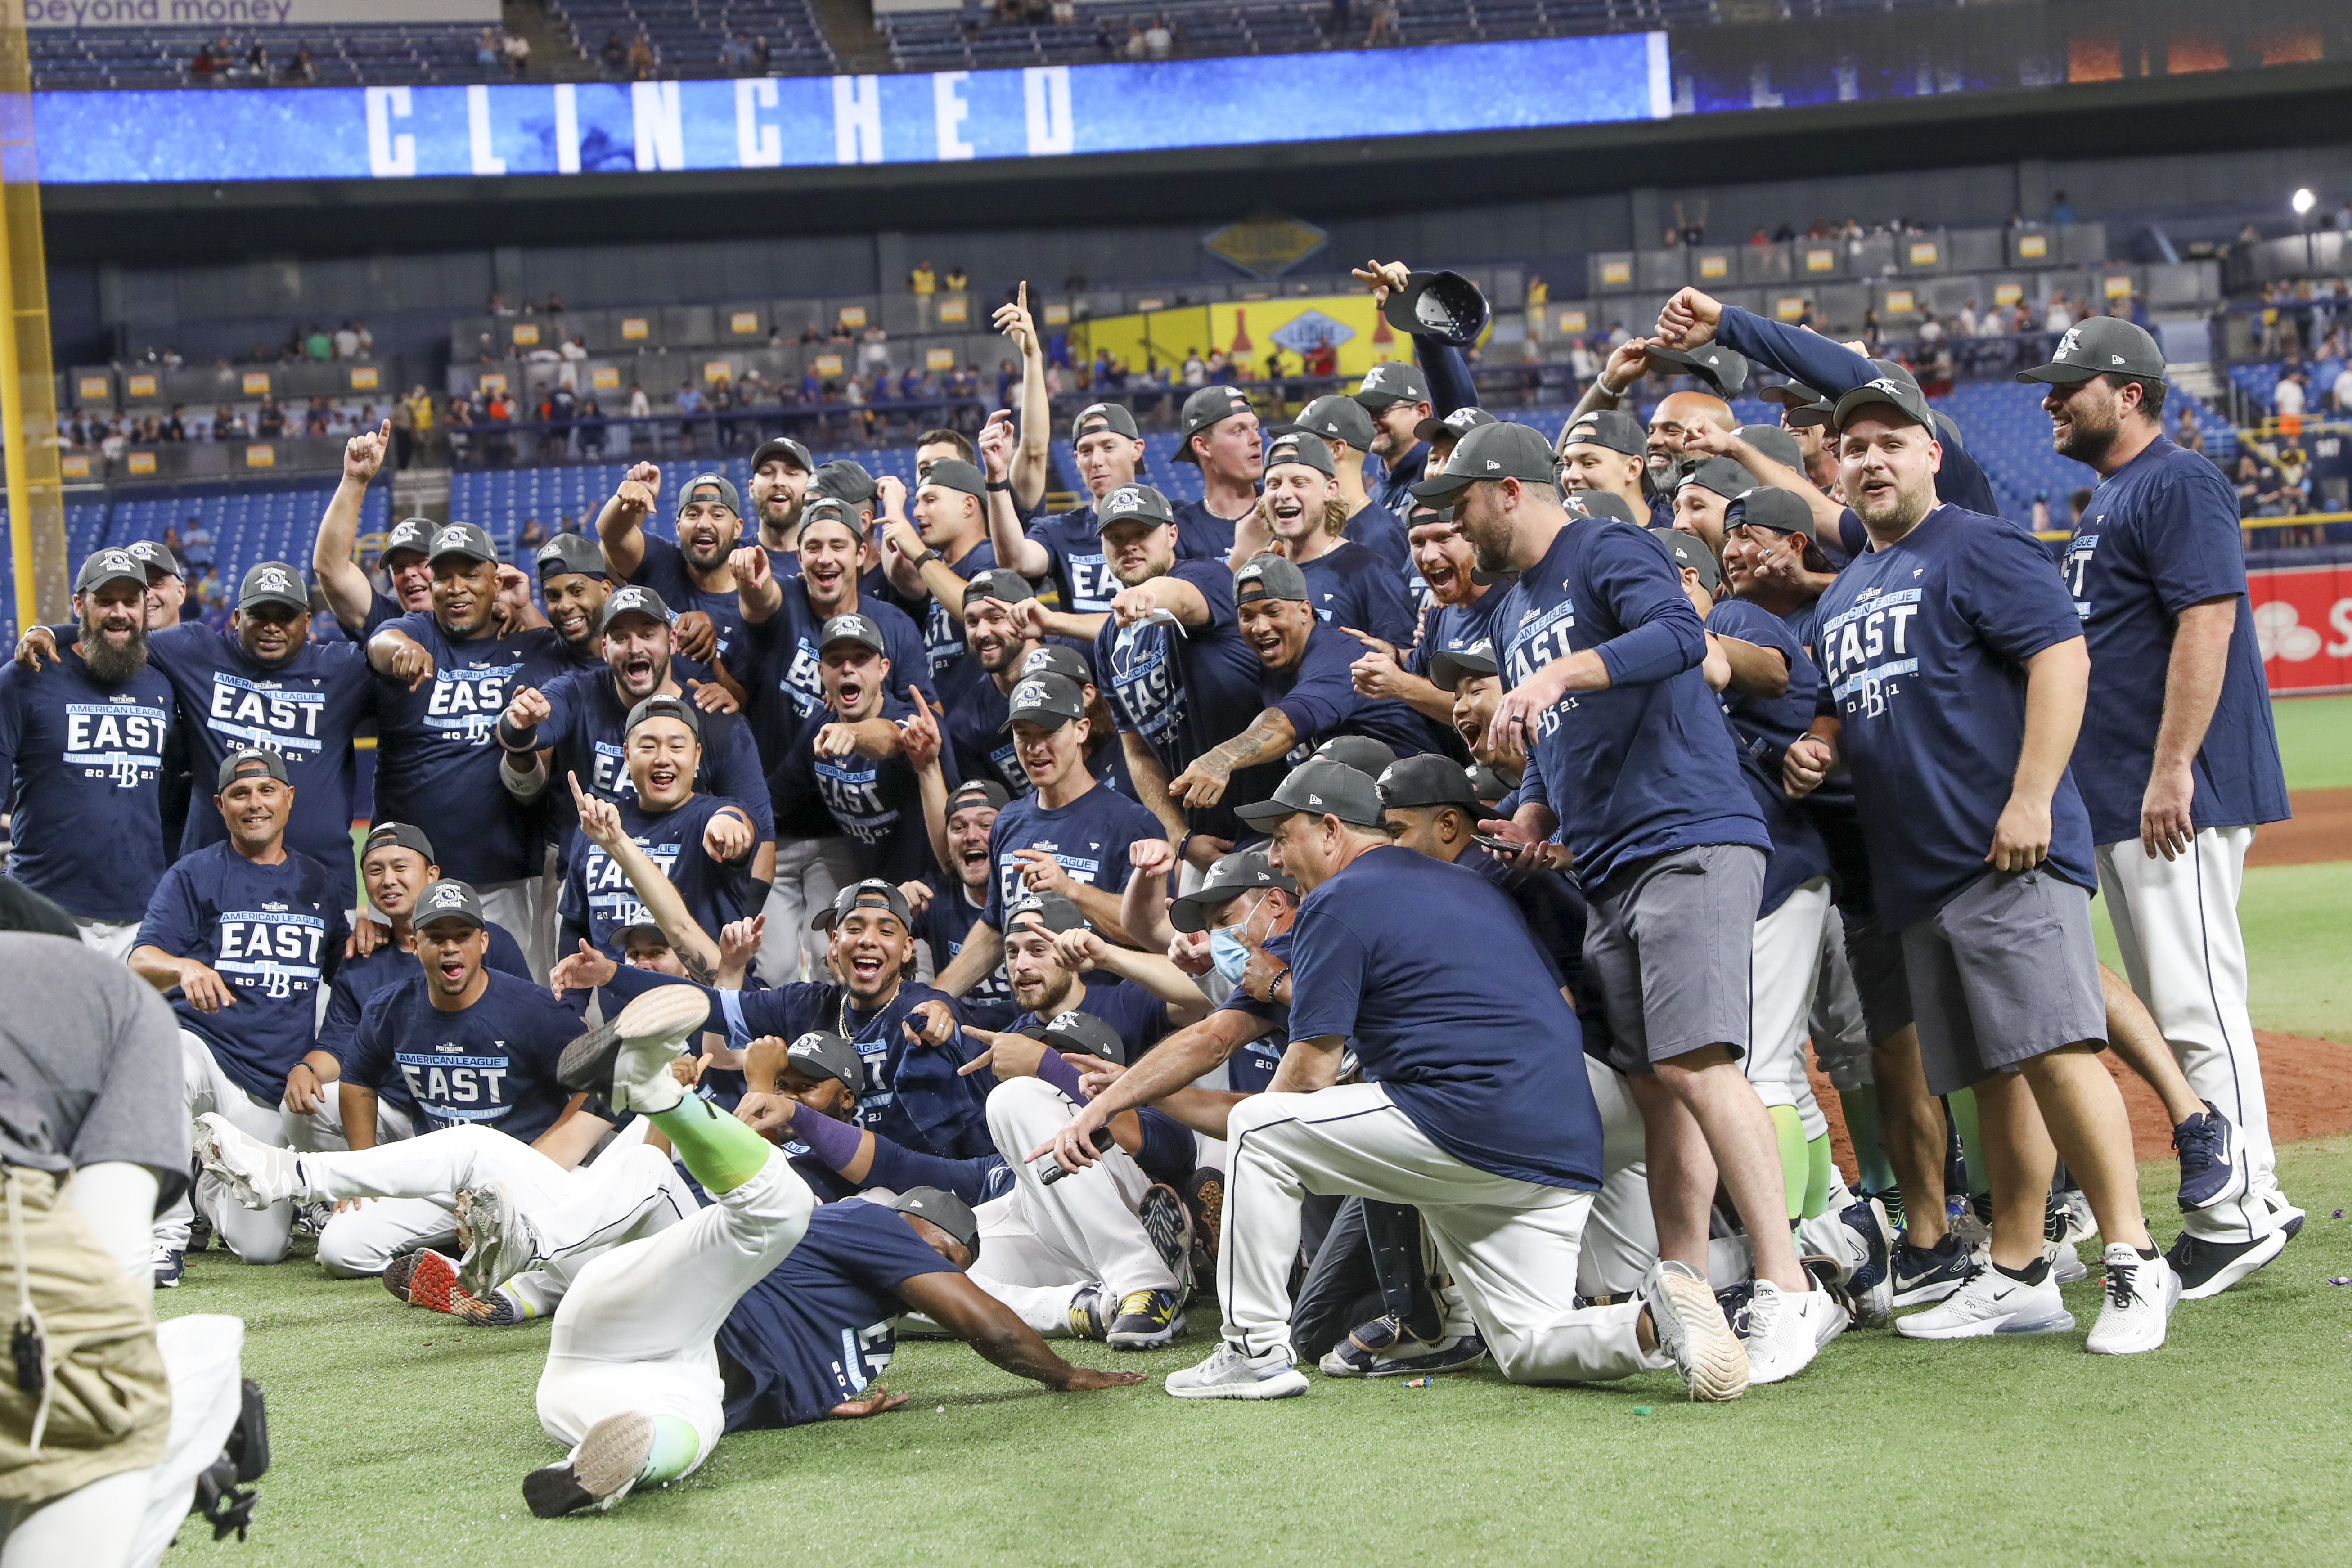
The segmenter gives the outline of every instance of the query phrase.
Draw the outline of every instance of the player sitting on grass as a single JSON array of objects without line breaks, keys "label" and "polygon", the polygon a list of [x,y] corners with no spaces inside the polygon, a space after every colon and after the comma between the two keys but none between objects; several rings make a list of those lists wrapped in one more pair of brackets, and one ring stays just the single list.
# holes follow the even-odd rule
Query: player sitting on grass
[{"label": "player sitting on grass", "polygon": [[677,1480],[698,1467],[725,1431],[877,1414],[904,1402],[878,1386],[894,1344],[893,1319],[919,1310],[1001,1367],[1067,1392],[1133,1384],[1140,1375],[1072,1367],[963,1275],[981,1245],[971,1208],[946,1192],[919,1187],[888,1207],[856,1200],[819,1209],[787,1158],[743,1123],[686,1094],[669,1068],[682,1044],[709,1021],[710,999],[701,989],[671,984],[642,997],[567,1050],[564,1080],[650,1120],[713,1201],[685,1222],[600,1256],[583,1269],[558,1311],[536,1402],[543,1429],[571,1452],[525,1478],[525,1501],[541,1518],[614,1505],[636,1486]]}]

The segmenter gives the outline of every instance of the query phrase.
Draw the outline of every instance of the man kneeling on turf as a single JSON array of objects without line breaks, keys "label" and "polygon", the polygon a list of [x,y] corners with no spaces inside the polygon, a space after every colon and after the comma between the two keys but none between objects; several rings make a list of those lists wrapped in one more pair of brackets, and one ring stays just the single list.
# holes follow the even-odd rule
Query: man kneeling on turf
[{"label": "man kneeling on turf", "polygon": [[1140,1375],[1074,1368],[962,1275],[980,1246],[971,1209],[950,1194],[921,1187],[901,1195],[892,1208],[856,1200],[819,1208],[785,1155],[740,1121],[687,1094],[669,1069],[683,1043],[709,1020],[709,996],[698,987],[664,986],[642,997],[566,1050],[563,1080],[650,1120],[713,1201],[685,1222],[602,1255],[584,1268],[557,1311],[537,1403],[543,1429],[571,1453],[525,1478],[525,1501],[541,1518],[613,1505],[636,1486],[678,1479],[700,1465],[726,1430],[877,1414],[901,1402],[877,1384],[894,1345],[893,1319],[921,1311],[999,1366],[1068,1392],[1135,1384]]}]

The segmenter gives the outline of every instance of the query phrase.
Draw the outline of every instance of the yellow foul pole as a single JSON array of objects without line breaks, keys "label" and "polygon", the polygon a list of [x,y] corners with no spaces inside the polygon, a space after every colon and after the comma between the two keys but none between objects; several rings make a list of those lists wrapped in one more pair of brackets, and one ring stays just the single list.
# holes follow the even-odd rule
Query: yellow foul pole
[{"label": "yellow foul pole", "polygon": [[0,447],[5,447],[7,518],[17,626],[67,618],[69,601],[53,369],[35,140],[29,58],[21,0],[0,0]]}]

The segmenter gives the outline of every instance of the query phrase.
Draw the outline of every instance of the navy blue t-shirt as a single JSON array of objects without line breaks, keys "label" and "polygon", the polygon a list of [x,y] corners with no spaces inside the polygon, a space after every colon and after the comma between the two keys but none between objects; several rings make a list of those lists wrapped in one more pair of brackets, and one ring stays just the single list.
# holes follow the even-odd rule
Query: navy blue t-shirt
[{"label": "navy blue t-shirt", "polygon": [[644,550],[637,570],[625,580],[629,584],[651,587],[675,615],[700,611],[710,618],[716,637],[717,661],[733,668],[732,655],[741,643],[743,631],[738,591],[707,592],[696,586],[685,558],[676,542],[641,528],[638,534]]},{"label": "navy blue t-shirt", "polygon": [[1108,623],[1097,635],[1091,661],[1120,729],[1141,734],[1170,778],[1175,777],[1198,753],[1188,718],[1193,706],[1202,702],[1221,710],[1215,721],[1235,721],[1218,739],[1235,733],[1262,710],[1257,699],[1259,664],[1255,654],[1240,640],[1232,603],[1232,574],[1220,561],[1178,560],[1169,574],[1193,586],[1207,601],[1212,619],[1199,627],[1184,629],[1160,621],[1124,627]]},{"label": "navy blue t-shirt", "polygon": [[1033,786],[1019,762],[1013,736],[1004,726],[1009,714],[1009,694],[999,689],[994,678],[968,663],[953,677],[953,684],[941,688],[946,708],[941,725],[955,775],[962,780],[991,779],[1000,784],[1013,795],[1025,795]]},{"label": "navy blue t-shirt", "polygon": [[[353,1042],[367,1004],[384,990],[420,974],[417,956],[388,942],[364,956],[346,959],[338,967],[330,986],[326,1011],[318,1030],[317,1046],[342,1061],[348,1075]],[[515,939],[501,925],[489,925],[485,967],[529,983],[535,980]],[[376,1088],[381,1099],[414,1119],[418,1110],[406,1089],[405,1081],[394,1076]]]},{"label": "navy blue t-shirt", "polygon": [[[928,658],[927,673],[931,689],[944,690],[957,684],[967,658],[962,620],[929,592],[911,601],[893,586],[886,586],[877,597],[900,608],[919,627]],[[992,543],[984,537],[959,560],[950,561],[942,553],[939,557],[941,563],[966,582],[983,572],[993,570],[998,565]]]},{"label": "navy blue t-shirt", "polygon": [[1363,631],[1402,647],[1413,637],[1415,616],[1402,576],[1370,549],[1343,538],[1335,548],[1300,565],[1317,616],[1326,624]]},{"label": "navy blue t-shirt", "polygon": [[1290,765],[1305,760],[1318,744],[1337,735],[1363,735],[1388,744],[1401,757],[1441,749],[1437,732],[1425,717],[1396,698],[1364,698],[1354,686],[1350,667],[1365,651],[1362,645],[1335,626],[1318,623],[1311,628],[1299,663],[1288,671],[1265,670],[1261,689],[1264,707],[1279,709],[1292,724],[1297,742],[1285,761],[1242,771],[1255,776],[1252,797],[1261,800],[1270,795]]},{"label": "navy blue t-shirt", "polygon": [[185,855],[163,874],[146,910],[136,942],[177,958],[199,960],[219,973],[234,1000],[216,1013],[200,1013],[175,988],[170,999],[181,1026],[205,1040],[230,1078],[259,1100],[274,1105],[283,1099],[287,1073],[313,1047],[319,994],[340,963],[348,930],[343,906],[325,865],[292,849],[275,866],[249,862],[225,841]]},{"label": "navy blue t-shirt", "polygon": [[1781,777],[1782,756],[1789,745],[1807,731],[1817,711],[1821,674],[1785,622],[1755,605],[1734,598],[1717,602],[1706,623],[1708,630],[1780,653],[1789,671],[1788,689],[1780,699],[1768,699],[1728,687],[1721,693],[1722,709],[1739,754],[1741,771],[1772,839],[1758,919],[1774,912],[1799,886],[1829,873],[1827,852],[1811,817],[1788,797]]},{"label": "navy blue t-shirt", "polygon": [[268,668],[250,658],[234,635],[189,621],[150,635],[150,660],[171,682],[179,700],[182,731],[189,742],[195,787],[179,849],[181,855],[227,837],[209,785],[229,752],[255,745],[280,753],[296,794],[286,842],[328,866],[345,909],[358,902],[349,843],[359,783],[352,732],[377,711],[377,682],[359,645],[306,643],[284,665]]},{"label": "navy blue t-shirt", "polygon": [[582,1032],[578,1018],[541,985],[491,969],[482,995],[463,1010],[445,1011],[434,1007],[420,967],[410,977],[383,989],[368,1001],[343,1061],[346,1077],[385,1096],[395,1084],[433,1131],[458,1125],[487,1126],[530,1143],[552,1125],[571,1096],[555,1077],[563,1048]]},{"label": "navy blue t-shirt", "polygon": [[[1429,450],[1428,442],[1417,442],[1391,466],[1384,460],[1375,459],[1367,468],[1368,490],[1373,501],[1401,519],[1409,515],[1415,500],[1410,488],[1424,477]],[[1440,418],[1449,410],[1438,406],[1436,413]]]},{"label": "navy blue t-shirt", "polygon": [[436,671],[422,688],[411,692],[407,680],[381,676],[376,682],[381,725],[373,820],[407,822],[427,829],[445,876],[483,887],[525,879],[540,872],[541,843],[530,813],[509,796],[499,774],[504,753],[495,739],[496,721],[515,692],[527,686],[544,687],[560,670],[553,631],[538,627],[511,637],[478,637],[454,643],[431,616],[419,613],[387,623],[431,654]]},{"label": "navy blue t-shirt", "polygon": [[140,921],[168,861],[162,815],[163,755],[175,705],[172,685],[152,665],[143,666],[120,685],[100,683],[77,649],[64,649],[58,665],[34,671],[12,663],[0,670],[0,793],[13,796],[9,874],[84,919],[118,922]]},{"label": "navy blue t-shirt", "polygon": [[1059,591],[1064,613],[1081,615],[1108,614],[1111,599],[1123,588],[1108,568],[1097,530],[1095,507],[1089,504],[1066,511],[1036,517],[1028,526],[1025,537],[1044,547],[1052,558],[1049,574]]},{"label": "navy blue t-shirt", "polygon": [[1129,849],[1135,841],[1164,837],[1165,829],[1152,814],[1129,798],[1097,784],[1064,807],[1046,808],[1034,794],[1013,802],[1001,810],[991,831],[990,853],[994,873],[983,918],[992,929],[1003,931],[1003,905],[1019,892],[1022,861],[1014,858],[1013,851],[1034,847],[1050,853],[1075,882],[1097,888],[1115,897],[1123,893],[1130,873]]},{"label": "navy blue t-shirt", "polygon": [[1506,596],[1504,584],[1487,587],[1476,600],[1463,605],[1434,604],[1422,620],[1420,633],[1410,649],[1401,648],[1402,668],[1427,679],[1432,651],[1461,652],[1485,643],[1491,648],[1495,641],[1494,619]]},{"label": "navy blue t-shirt", "polygon": [[1291,1037],[1351,1037],[1364,1078],[1385,1087],[1392,1102],[1434,1143],[1474,1168],[1539,1184],[1591,1191],[1601,1184],[1601,1137],[1575,1016],[1555,988],[1528,979],[1545,973],[1546,961],[1510,900],[1478,873],[1399,847],[1368,850],[1307,896],[1292,928]]},{"label": "navy blue t-shirt", "polygon": [[[934,868],[920,879],[931,890],[930,901],[915,917],[914,936],[931,949],[934,974],[942,973],[952,964],[971,928],[983,913],[984,904],[972,901],[959,880]],[[993,1032],[1004,1032],[1021,1011],[1002,963],[993,973],[971,987],[954,1003],[958,1016],[966,1024]]]},{"label": "navy blue t-shirt", "polygon": [[1523,571],[1495,612],[1499,667],[1507,690],[1525,683],[1547,664],[1585,648],[1597,649],[1613,681],[1605,690],[1569,693],[1539,717],[1521,787],[1527,798],[1544,798],[1559,818],[1580,882],[1591,890],[1620,868],[1665,853],[1716,844],[1746,844],[1769,852],[1769,837],[1744,784],[1719,705],[1699,668],[1705,658],[1704,630],[1661,543],[1640,529],[1612,520],[1586,519],[1562,528],[1542,559]]},{"label": "navy blue t-shirt", "polygon": [[[539,746],[552,752],[548,795],[567,827],[574,816],[567,775],[576,775],[589,794],[616,803],[635,800],[635,788],[625,762],[626,721],[631,708],[624,705],[608,668],[601,661],[557,678],[541,689],[551,707],[550,717],[536,728]],[[700,765],[692,783],[698,795],[721,795],[741,805],[752,820],[756,839],[765,843],[776,836],[764,771],[748,723],[739,713],[699,713]]]},{"label": "navy blue t-shirt", "polygon": [[[1199,755],[1243,731],[1267,706],[1264,694],[1265,668],[1253,648],[1240,637],[1231,572],[1219,561],[1179,562],[1173,574],[1192,583],[1205,599],[1210,619],[1172,638],[1177,680],[1182,690],[1184,736],[1181,761],[1167,769],[1171,779]],[[1185,810],[1190,830],[1236,840],[1257,837],[1242,826],[1233,813],[1269,797],[1279,780],[1279,768],[1262,768],[1236,773],[1217,806]]]},{"label": "navy blue t-shirt", "polygon": [[[726,810],[742,810],[738,802],[698,793],[672,811],[651,815],[632,796],[617,805],[623,829],[678,891],[691,918],[715,942],[723,926],[756,912],[750,875],[751,853],[733,862],[715,862],[703,846],[703,835],[712,817]],[[564,927],[562,949],[570,953],[583,936],[609,957],[621,958],[620,932],[627,926],[652,919],[620,865],[583,834],[574,833],[566,847],[559,910]]]},{"label": "navy blue t-shirt", "polygon": [[1238,519],[1221,518],[1209,512],[1204,501],[1187,501],[1175,503],[1171,509],[1176,532],[1176,554],[1180,560],[1203,560],[1224,565],[1233,552]]},{"label": "navy blue t-shirt", "polygon": [[1345,538],[1370,550],[1396,574],[1401,583],[1410,584],[1418,575],[1412,564],[1411,549],[1403,523],[1398,514],[1375,501],[1370,501],[1347,520],[1342,531]]},{"label": "navy blue t-shirt", "polygon": [[740,1297],[715,1336],[726,1381],[724,1413],[727,1431],[789,1426],[822,1420],[834,1406],[853,1398],[883,1375],[895,1351],[895,1321],[909,1309],[896,1292],[906,1280],[920,1275],[955,1272],[895,1210],[855,1198],[817,1207],[802,1239],[785,1259]]},{"label": "navy blue t-shirt", "polygon": [[2231,597],[2237,605],[2220,696],[2193,767],[2192,820],[2196,827],[2252,826],[2290,816],[2254,618],[2245,598],[2246,580],[2236,500],[2230,484],[2210,462],[2159,436],[2147,448],[2098,484],[2063,565],[2092,658],[2089,694],[2072,765],[2099,845],[2138,838],[2141,804],[2152,770],[2177,618],[2187,607]]},{"label": "navy blue t-shirt", "polygon": [[[797,578],[780,584],[782,597],[777,612],[763,622],[745,624],[740,651],[730,656],[728,668],[747,693],[749,717],[763,768],[772,773],[782,760],[808,715],[825,710],[817,645],[823,623],[809,605],[804,581]],[[929,654],[912,620],[896,605],[861,594],[855,612],[871,618],[882,634],[890,665],[889,689],[894,696],[909,700],[909,689],[920,689],[936,714],[941,706],[929,674]]]},{"label": "navy blue t-shirt", "polygon": [[[1881,925],[1896,931],[1926,919],[1985,873],[1997,819],[2008,802],[2023,735],[2028,658],[2083,634],[2073,602],[2033,537],[2003,520],[1939,505],[1896,544],[1856,557],[1822,596],[1819,634],[1827,709],[1843,721],[1841,749],[1853,773]],[[2086,889],[2096,888],[2089,819],[2070,772],[2053,792],[2048,871]]]},{"label": "navy blue t-shirt", "polygon": [[[768,787],[776,811],[788,820],[804,820],[812,799],[819,802],[838,833],[849,838],[856,848],[859,877],[882,876],[894,882],[914,879],[933,863],[917,772],[903,755],[877,760],[855,751],[841,758],[820,757],[815,751],[815,736],[835,719],[830,710],[821,710],[804,721],[798,735],[770,779]],[[914,714],[911,706],[886,695],[877,717],[899,726]],[[943,753],[940,762],[950,793],[958,782],[953,757]]]}]

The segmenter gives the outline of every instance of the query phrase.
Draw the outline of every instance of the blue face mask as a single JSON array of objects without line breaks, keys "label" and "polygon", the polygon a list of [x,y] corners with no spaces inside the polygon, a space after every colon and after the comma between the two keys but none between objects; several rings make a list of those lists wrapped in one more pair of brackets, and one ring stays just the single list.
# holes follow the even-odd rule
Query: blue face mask
[{"label": "blue face mask", "polygon": [[1220,927],[1210,931],[1210,951],[1214,969],[1232,984],[1239,987],[1249,961],[1251,952],[1230,929]]}]

